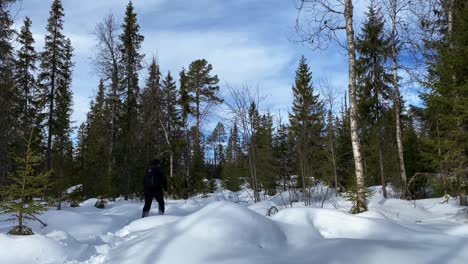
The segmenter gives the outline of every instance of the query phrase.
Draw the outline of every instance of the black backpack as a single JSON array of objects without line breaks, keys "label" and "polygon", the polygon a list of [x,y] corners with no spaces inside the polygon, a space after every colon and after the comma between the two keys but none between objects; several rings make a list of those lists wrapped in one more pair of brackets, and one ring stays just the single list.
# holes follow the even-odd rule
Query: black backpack
[{"label": "black backpack", "polygon": [[144,185],[148,187],[152,187],[156,186],[156,181],[155,176],[157,168],[152,166],[147,170],[147,172],[144,179]]},{"label": "black backpack", "polygon": [[161,186],[163,183],[162,174],[160,169],[159,166],[150,166],[149,169],[148,169],[144,179],[144,186],[151,188]]}]

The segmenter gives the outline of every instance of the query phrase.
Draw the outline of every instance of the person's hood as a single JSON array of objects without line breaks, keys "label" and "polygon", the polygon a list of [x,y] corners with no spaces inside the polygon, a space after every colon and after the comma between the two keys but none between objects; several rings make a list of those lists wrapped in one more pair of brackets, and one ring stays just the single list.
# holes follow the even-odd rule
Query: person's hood
[{"label": "person's hood", "polygon": [[156,158],[151,161],[151,166],[152,166],[156,167],[160,165],[160,163],[159,159],[156,159]]}]

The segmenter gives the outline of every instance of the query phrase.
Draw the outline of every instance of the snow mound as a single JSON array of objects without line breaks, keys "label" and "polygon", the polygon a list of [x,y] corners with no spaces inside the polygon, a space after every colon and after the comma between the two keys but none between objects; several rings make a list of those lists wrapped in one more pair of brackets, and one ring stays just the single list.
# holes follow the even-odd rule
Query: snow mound
[{"label": "snow mound", "polygon": [[134,263],[137,259],[143,263],[209,263],[208,259],[222,259],[239,257],[240,254],[253,251],[257,253],[263,250],[268,251],[284,248],[286,240],[286,236],[276,222],[266,217],[260,215],[240,205],[224,202],[215,202],[192,214],[187,216],[171,225],[167,225],[163,228],[155,228],[137,236],[130,232],[125,240],[110,250],[109,257],[103,262],[108,263]]},{"label": "snow mound", "polygon": [[69,234],[79,241],[84,242],[94,242],[100,240],[100,235],[110,232],[114,232],[127,220],[113,216],[109,216],[98,214],[93,215],[90,217],[85,214],[80,214],[75,212],[63,210],[59,211],[55,210],[49,210],[42,215],[41,219],[49,225],[41,230],[41,233],[45,233],[56,230],[61,230]]},{"label": "snow mound", "polygon": [[242,206],[233,203],[223,202],[216,202],[208,205],[199,211],[185,218],[175,225],[177,230],[184,230],[184,234],[205,241],[209,241],[218,243],[224,241],[224,238],[231,238],[229,242],[230,246],[245,245],[247,240],[252,246],[263,247],[267,247],[273,245],[279,245],[286,239],[280,228],[274,222],[251,211]]},{"label": "snow mound", "polygon": [[129,235],[131,233],[136,232],[143,231],[161,226],[177,221],[181,218],[177,216],[169,216],[165,215],[167,216],[152,216],[136,220],[132,222],[128,225],[124,227],[116,233],[117,236],[122,237]]},{"label": "snow mound", "polygon": [[0,247],[2,250],[0,261],[2,263],[15,263],[13,264],[29,263],[42,264],[40,263],[55,264],[64,263],[67,261],[84,261],[96,254],[96,248],[78,241],[64,231],[55,230],[44,235],[40,234],[37,234],[29,236],[13,236],[0,234]]},{"label": "snow mound", "polygon": [[380,239],[385,238],[389,240],[404,240],[409,239],[411,230],[405,227],[382,219],[368,218],[352,215],[346,212],[329,209],[313,208],[289,208],[281,211],[272,218],[281,222],[303,226],[304,228],[315,229],[325,238],[341,238],[364,239]]}]

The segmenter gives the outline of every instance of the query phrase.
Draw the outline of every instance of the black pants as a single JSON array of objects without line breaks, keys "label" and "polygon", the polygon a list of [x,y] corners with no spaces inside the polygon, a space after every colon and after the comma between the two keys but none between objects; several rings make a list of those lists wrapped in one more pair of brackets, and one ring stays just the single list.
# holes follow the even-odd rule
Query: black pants
[{"label": "black pants", "polygon": [[159,211],[160,213],[164,213],[165,209],[164,199],[163,192],[162,188],[156,188],[152,189],[145,189],[145,204],[143,210],[143,212],[149,212],[152,202],[153,198],[155,198],[158,203],[159,207]]}]

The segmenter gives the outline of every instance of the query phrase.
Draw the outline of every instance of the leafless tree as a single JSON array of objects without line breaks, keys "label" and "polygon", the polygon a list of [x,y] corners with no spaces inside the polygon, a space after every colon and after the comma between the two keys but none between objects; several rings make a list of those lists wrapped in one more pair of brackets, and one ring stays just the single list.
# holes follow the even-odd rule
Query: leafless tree
[{"label": "leafless tree", "polygon": [[338,192],[338,178],[336,164],[336,157],[334,143],[333,115],[333,108],[336,100],[336,96],[332,87],[327,77],[323,77],[320,81],[319,85],[321,94],[324,97],[325,101],[328,105],[328,116],[327,120],[328,124],[328,130],[329,144],[332,160],[333,171],[334,181],[334,185],[336,193]]},{"label": "leafless tree", "polygon": [[249,171],[251,178],[252,188],[254,192],[254,201],[258,202],[261,200],[259,192],[259,188],[257,179],[256,164],[255,142],[252,140],[255,133],[254,123],[249,112],[252,103],[259,104],[260,98],[258,91],[253,94],[249,86],[245,85],[237,87],[229,85],[226,86],[229,94],[229,99],[225,101],[235,119],[238,123],[241,130],[243,141],[247,148],[249,165]]},{"label": "leafless tree", "polygon": [[409,0],[385,0],[383,3],[385,7],[391,23],[390,43],[391,47],[392,68],[393,78],[393,100],[395,115],[396,136],[398,159],[400,179],[402,183],[402,196],[406,198],[407,190],[407,178],[404,160],[404,153],[402,136],[401,113],[403,108],[401,98],[398,71],[400,69],[398,61],[400,46],[401,46],[400,35],[401,28],[404,27],[405,23],[401,17],[407,12],[410,2]]},{"label": "leafless tree", "polygon": [[108,150],[109,157],[108,168],[108,172],[111,172],[114,162],[113,153],[115,145],[116,135],[116,123],[118,110],[120,99],[119,83],[120,79],[120,71],[118,62],[121,56],[119,48],[118,39],[119,28],[112,13],[103,18],[105,19],[97,25],[93,33],[97,41],[96,48],[96,52],[93,58],[91,58],[96,71],[100,76],[109,86],[111,117],[110,138],[111,138]]}]

